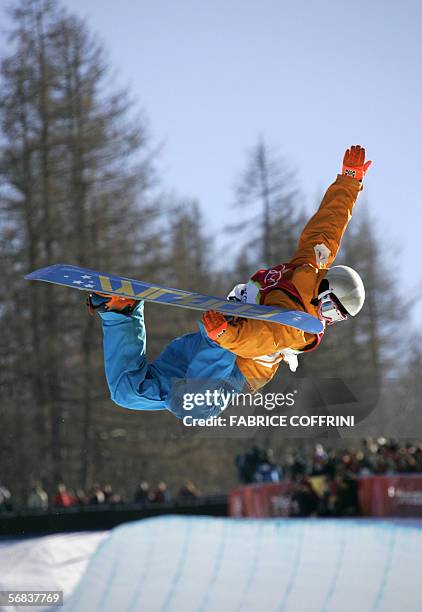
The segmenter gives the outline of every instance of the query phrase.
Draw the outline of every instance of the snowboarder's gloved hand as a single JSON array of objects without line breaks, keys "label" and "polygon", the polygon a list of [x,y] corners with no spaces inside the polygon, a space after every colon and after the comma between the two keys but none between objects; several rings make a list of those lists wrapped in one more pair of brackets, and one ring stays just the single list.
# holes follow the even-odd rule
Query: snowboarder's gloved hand
[{"label": "snowboarder's gloved hand", "polygon": [[365,164],[365,148],[356,145],[346,150],[343,160],[342,174],[356,179],[362,181],[368,169],[373,162],[368,160]]},{"label": "snowboarder's gloved hand", "polygon": [[87,299],[87,306],[89,314],[93,315],[95,311],[100,312],[117,312],[129,316],[138,303],[138,301],[133,299],[108,294],[96,293],[90,293]]},{"label": "snowboarder's gloved hand", "polygon": [[222,314],[212,310],[211,310],[204,313],[202,317],[202,321],[207,334],[209,338],[215,341],[223,334],[224,334],[228,326],[228,322]]}]

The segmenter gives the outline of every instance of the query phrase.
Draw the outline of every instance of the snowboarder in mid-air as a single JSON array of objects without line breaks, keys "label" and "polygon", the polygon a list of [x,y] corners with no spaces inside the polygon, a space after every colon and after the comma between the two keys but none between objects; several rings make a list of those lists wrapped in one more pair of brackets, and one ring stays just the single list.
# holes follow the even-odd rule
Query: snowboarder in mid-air
[{"label": "snowboarder in mid-air", "polygon": [[[170,342],[156,360],[149,363],[146,356],[146,332],[142,301],[92,292],[87,300],[90,313],[97,311],[101,315],[103,332],[105,373],[113,401],[124,408],[144,410],[169,410],[180,419],[188,414],[197,419],[219,415],[224,406],[217,401],[204,404],[203,395],[206,391],[215,398],[222,392],[257,391],[273,378],[281,361],[287,362],[292,371],[296,371],[299,354],[313,350],[319,346],[324,333],[312,334],[273,322],[228,316],[210,310],[203,315],[198,332],[184,335]],[[363,283],[357,272],[346,266],[332,266],[361,188],[362,181],[372,161],[365,162],[365,149],[356,144],[344,154],[342,172],[326,192],[319,208],[303,230],[297,249],[290,262],[259,270],[246,284],[236,285],[227,299],[307,312],[320,319],[325,327],[357,315],[363,306],[365,295]],[[200,393],[201,400],[189,405],[189,413],[185,412],[183,398],[188,392],[191,398]]]}]

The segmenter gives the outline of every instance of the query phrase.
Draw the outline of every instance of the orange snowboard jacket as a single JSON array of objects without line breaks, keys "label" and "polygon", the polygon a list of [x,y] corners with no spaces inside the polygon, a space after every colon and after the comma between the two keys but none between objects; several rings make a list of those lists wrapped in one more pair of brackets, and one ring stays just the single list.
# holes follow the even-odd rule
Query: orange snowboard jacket
[{"label": "orange snowboard jacket", "polygon": [[[270,306],[278,306],[284,309],[303,310],[317,317],[317,307],[311,304],[311,300],[317,297],[318,288],[327,268],[332,264],[338,252],[343,234],[352,215],[352,211],[362,186],[361,182],[351,177],[338,175],[336,181],[328,188],[318,210],[306,225],[301,235],[296,252],[290,262],[297,266],[294,270],[288,271],[284,278],[292,283],[301,296],[305,309],[297,304],[291,297],[279,290],[270,291],[265,296],[263,303]],[[245,377],[252,391],[259,389],[273,378],[282,360],[288,361],[287,353],[294,351],[300,352],[314,343],[316,336],[291,327],[269,322],[244,318],[234,320],[217,340],[220,345],[237,355],[237,365]]]}]

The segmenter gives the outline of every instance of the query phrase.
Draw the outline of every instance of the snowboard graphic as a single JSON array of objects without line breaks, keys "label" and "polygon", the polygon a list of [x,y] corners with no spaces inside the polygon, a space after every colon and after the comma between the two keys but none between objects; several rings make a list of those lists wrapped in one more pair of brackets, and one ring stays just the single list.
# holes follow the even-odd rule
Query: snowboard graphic
[{"label": "snowboard graphic", "polygon": [[25,276],[27,280],[39,280],[91,292],[98,292],[110,294],[115,294],[120,296],[203,311],[214,310],[229,315],[274,322],[299,329],[309,333],[320,333],[323,329],[323,323],[317,318],[305,312],[289,310],[256,304],[247,304],[230,301],[225,299],[148,283],[119,276],[107,274],[76,266],[63,264],[57,264],[36,270]]}]

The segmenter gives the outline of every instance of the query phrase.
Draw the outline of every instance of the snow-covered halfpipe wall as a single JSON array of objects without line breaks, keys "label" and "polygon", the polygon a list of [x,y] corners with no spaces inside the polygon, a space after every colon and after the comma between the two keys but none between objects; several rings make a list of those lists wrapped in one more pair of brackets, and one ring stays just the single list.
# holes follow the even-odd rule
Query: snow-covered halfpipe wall
[{"label": "snow-covered halfpipe wall", "polygon": [[166,517],[127,524],[112,531],[99,545],[72,596],[64,607],[67,612],[163,611],[184,612],[196,611],[211,612],[257,611],[300,612],[393,612],[419,612],[422,608],[420,572],[422,553],[422,524],[371,520],[246,520],[174,517]]}]

